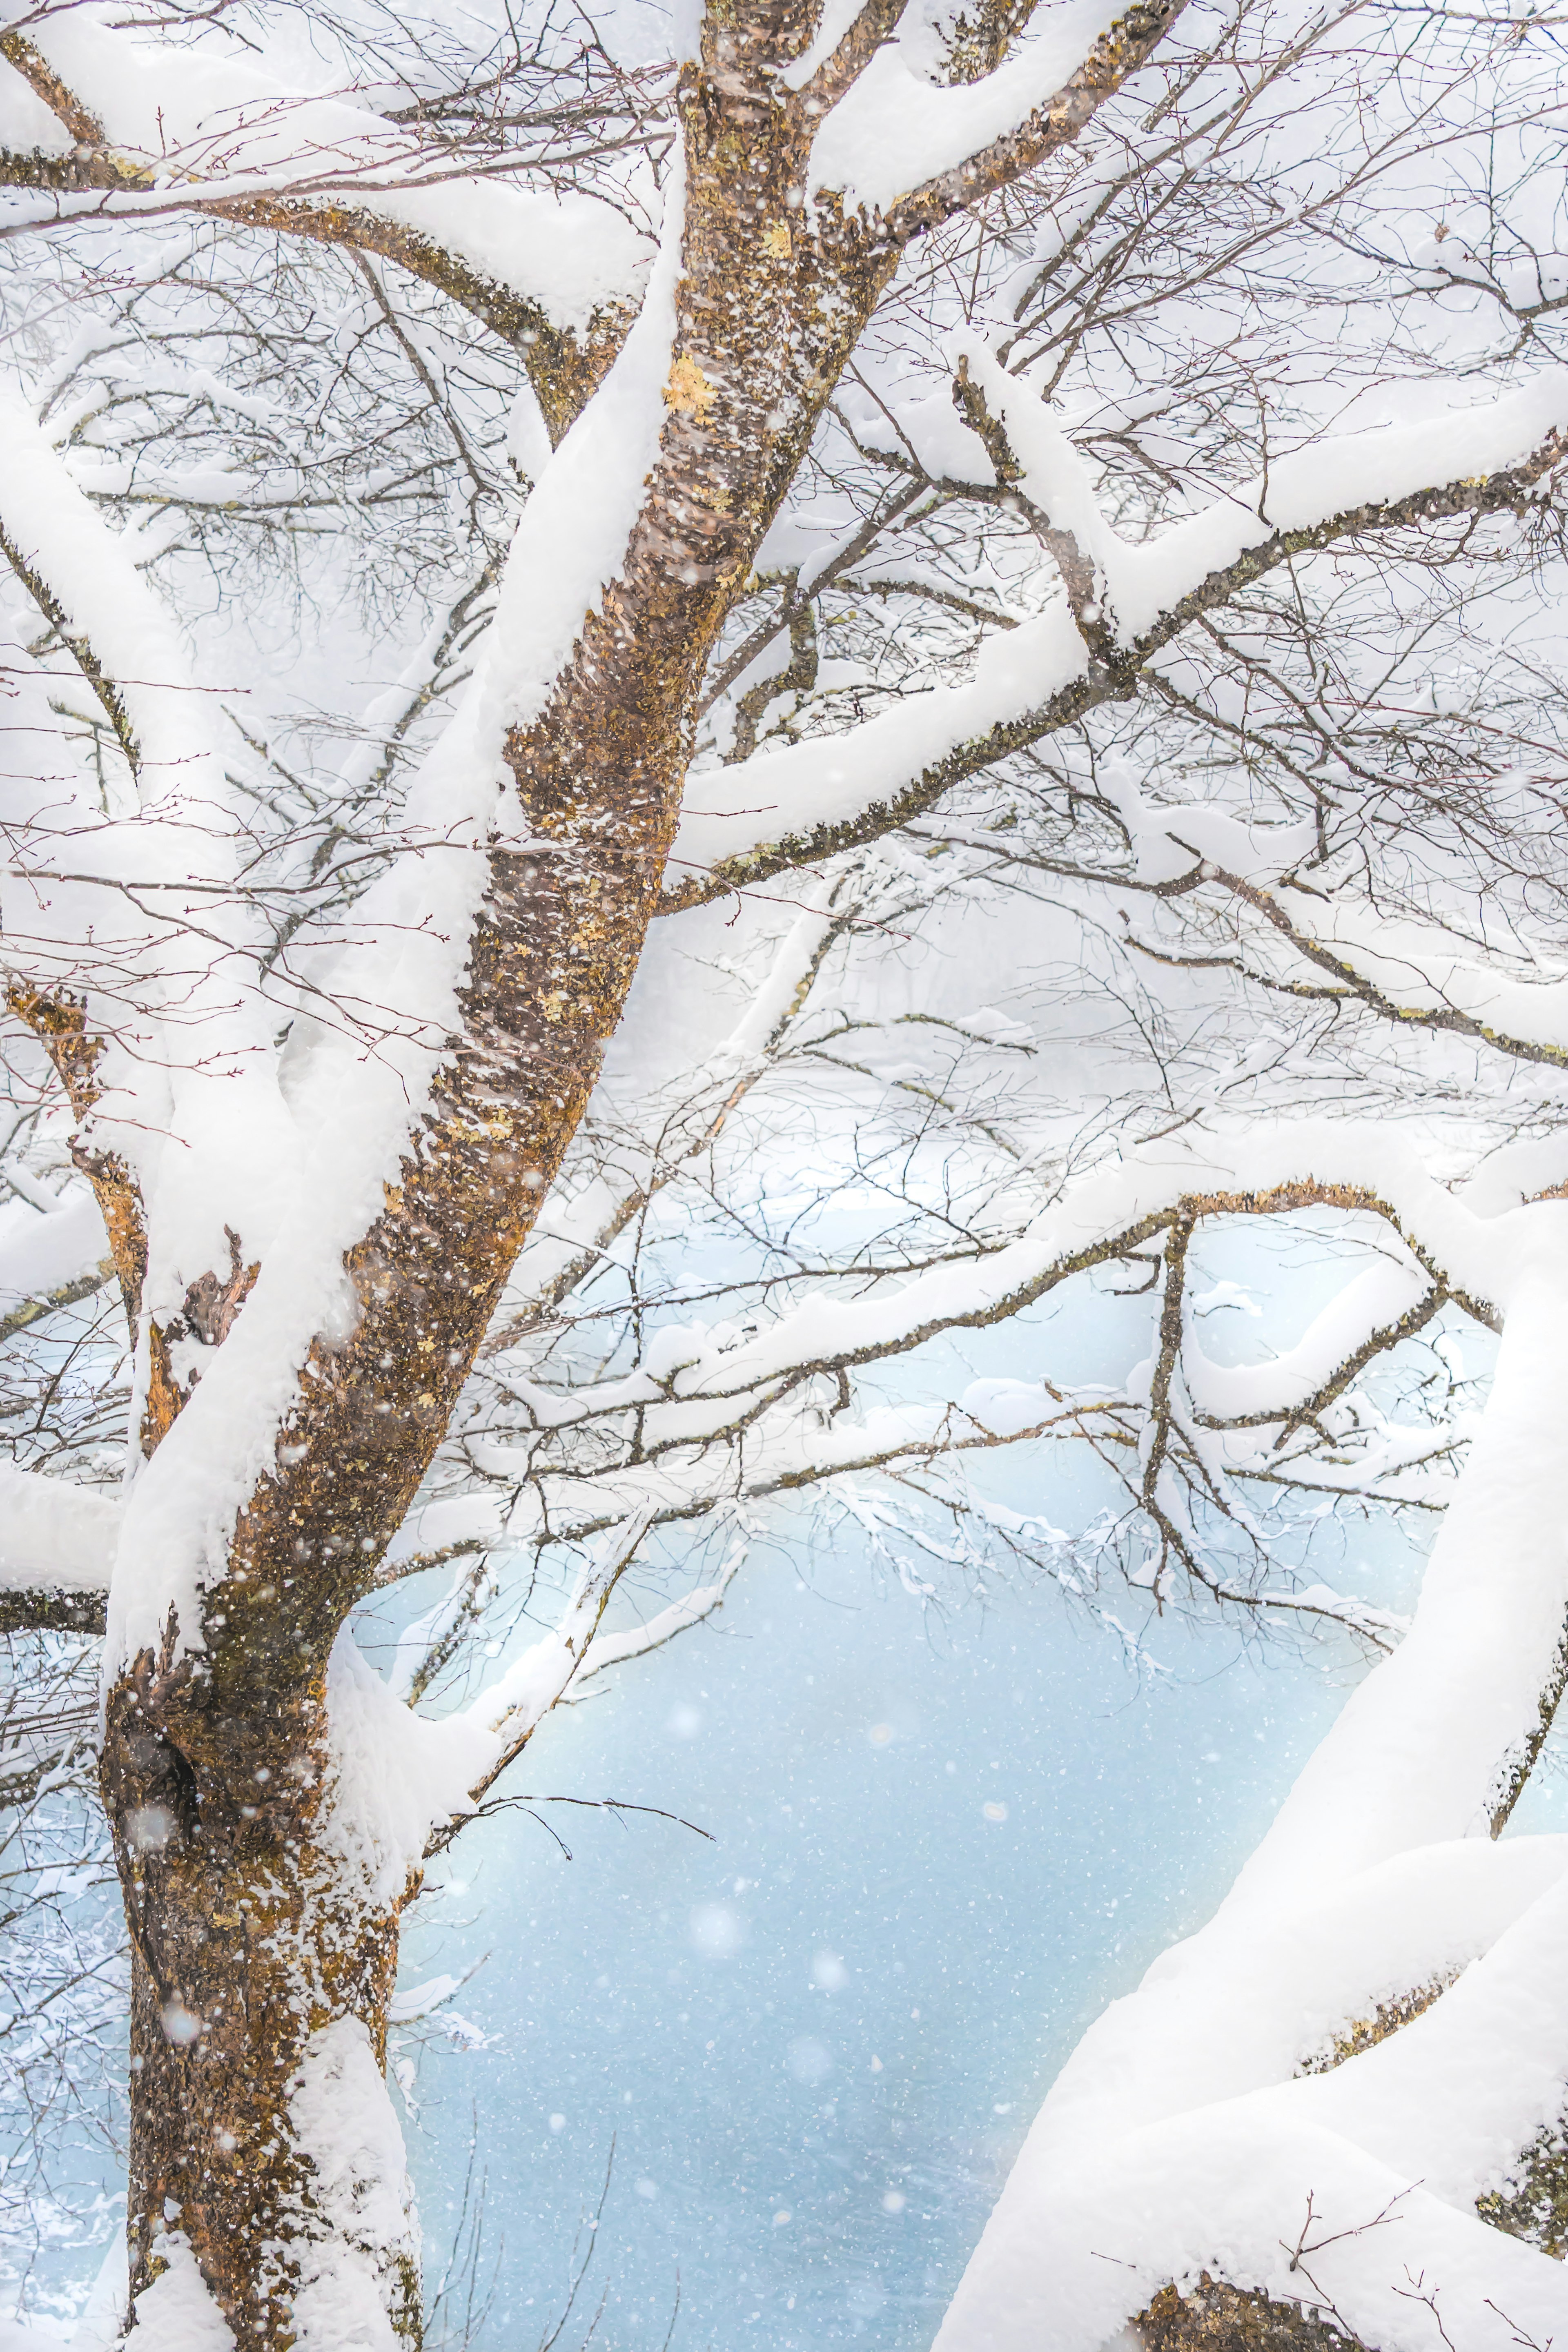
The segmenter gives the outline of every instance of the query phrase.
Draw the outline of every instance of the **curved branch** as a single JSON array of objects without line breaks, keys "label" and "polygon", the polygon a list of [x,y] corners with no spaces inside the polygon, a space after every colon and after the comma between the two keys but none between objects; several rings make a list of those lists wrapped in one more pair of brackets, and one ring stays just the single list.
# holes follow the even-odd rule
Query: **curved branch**
[{"label": "curved branch", "polygon": [[1058,149],[1074,142],[1097,111],[1148,59],[1181,12],[1185,0],[1138,0],[1097,41],[1082,65],[1058,91],[1012,128],[962,163],[900,198],[888,215],[889,229],[900,243],[919,235],[1005,187]]},{"label": "curved branch", "polygon": [[[1387,500],[1370,500],[1301,528],[1276,530],[1202,578],[1131,642],[1107,659],[1094,660],[1075,629],[1068,648],[1064,611],[1055,632],[1044,622],[1026,624],[1008,637],[1012,653],[1026,636],[1038,660],[1058,666],[1070,659],[1073,674],[1041,701],[1010,712],[907,775],[882,797],[731,854],[701,860],[682,853],[683,838],[678,835],[661,911],[678,911],[897,831],[933,807],[952,787],[1112,701],[1133,698],[1147,664],[1188,625],[1289,560],[1373,531],[1379,533],[1466,515],[1524,511],[1540,481],[1563,460],[1568,435],[1557,426],[1523,460],[1482,477],[1426,487]],[[769,808],[777,808],[797,755],[786,751],[754,765],[723,771],[717,788],[741,798],[742,781],[770,787]],[[858,728],[803,748],[851,773],[868,764],[856,752],[882,721],[873,719]],[[721,822],[695,808],[681,827],[688,851]],[[997,696],[977,686],[947,691],[983,709]],[[942,733],[932,698],[933,712],[922,733]]]},{"label": "curved branch", "polygon": [[[615,304],[595,313],[583,337],[552,322],[542,305],[515,291],[430,236],[365,203],[333,195],[310,199],[268,194],[203,197],[199,179],[163,187],[158,211],[192,210],[247,226],[378,256],[445,294],[521,352],[553,446],[560,442],[607,371],[631,323],[631,305]],[[0,185],[57,194],[147,196],[154,184],[151,166],[113,148],[104,125],[79,100],[23,34],[0,33],[0,52],[23,76],[77,142],[77,151],[64,156],[0,151]]]},{"label": "curved branch", "polygon": [[0,1633],[45,1631],[102,1636],[106,1628],[107,1592],[68,1592],[32,1588],[19,1591],[0,1590]]}]

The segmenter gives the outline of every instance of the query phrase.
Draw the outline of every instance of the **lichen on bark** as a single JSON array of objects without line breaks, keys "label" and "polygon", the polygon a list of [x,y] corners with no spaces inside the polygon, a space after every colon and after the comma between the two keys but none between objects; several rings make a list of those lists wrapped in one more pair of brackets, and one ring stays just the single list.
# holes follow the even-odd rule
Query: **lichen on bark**
[{"label": "lichen on bark", "polygon": [[1204,2272],[1195,2284],[1182,2291],[1173,2284],[1162,2290],[1132,2324],[1147,2352],[1350,2352],[1355,2342],[1332,2323],[1304,2311],[1300,2305],[1277,2302],[1259,2291],[1237,2288]]}]

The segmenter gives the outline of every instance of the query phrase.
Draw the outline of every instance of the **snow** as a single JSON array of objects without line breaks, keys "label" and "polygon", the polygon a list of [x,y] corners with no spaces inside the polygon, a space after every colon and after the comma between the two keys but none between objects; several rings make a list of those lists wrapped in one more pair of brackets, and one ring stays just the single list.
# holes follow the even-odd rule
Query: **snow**
[{"label": "snow", "polygon": [[0,1590],[24,1589],[44,1583],[61,1591],[104,1591],[108,1587],[121,1527],[121,1508],[117,1500],[64,1479],[23,1472],[11,1464],[0,1462]]},{"label": "snow", "polygon": [[[987,2352],[1016,2352],[1048,2341],[1054,2352],[1103,2346],[1165,2282],[1194,2283],[1202,2267],[1276,2295],[1332,2308],[1358,2339],[1389,2352],[1438,2352],[1446,2337],[1420,2294],[1436,2292],[1447,2339],[1474,2352],[1504,2352],[1526,2334],[1543,2345],[1560,2331],[1568,2307],[1568,2283],[1559,2263],[1450,2206],[1326,2130],[1286,2126],[1251,2103],[1235,2102],[1119,2142],[1113,2159],[1091,2156],[1054,2174],[1033,2215],[1034,2229],[993,2241],[990,2230],[936,2338],[937,2352],[984,2346]],[[1301,2241],[1312,2250],[1305,2276],[1290,2261]]]},{"label": "snow", "polygon": [[1268,1905],[1312,1880],[1326,1885],[1412,1844],[1483,1832],[1500,1775],[1539,1724],[1539,1703],[1568,1612],[1568,1543],[1556,1493],[1554,1432],[1568,1408],[1568,1368],[1561,1344],[1568,1311],[1568,1234],[1558,1203],[1543,1203],[1508,1219],[1521,1237],[1493,1390],[1464,1475],[1440,1525],[1412,1631],[1398,1651],[1352,1692],[1331,1735],[1310,1763],[1229,1898],[1238,1909]]},{"label": "snow", "polygon": [[768,842],[799,837],[894,803],[900,792],[960,746],[1046,702],[1083,673],[1089,656],[1063,604],[984,644],[972,683],[918,693],[842,734],[793,744],[727,767],[696,772],[689,780],[668,869],[673,885]]},{"label": "snow", "polygon": [[[112,530],[106,527],[16,392],[0,385],[0,509],[7,537],[23,562],[38,572],[93,646],[106,676],[118,684],[140,740],[147,800],[177,794],[187,802],[222,798],[222,785],[210,772],[218,758],[205,719],[205,698],[193,691],[188,657],[172,624]],[[205,866],[198,841],[185,845],[198,874]]]},{"label": "snow", "polygon": [[1126,826],[1136,877],[1144,883],[1159,883],[1190,873],[1195,862],[1206,861],[1247,882],[1269,883],[1315,849],[1315,827],[1310,820],[1254,827],[1223,811],[1199,803],[1156,803],[1147,797],[1123,761],[1106,761],[1101,788]]},{"label": "snow", "polygon": [[1122,642],[1133,643],[1206,577],[1275,534],[1306,529],[1368,504],[1390,504],[1427,488],[1468,481],[1521,462],[1568,424],[1568,370],[1548,367],[1515,393],[1415,424],[1322,439],[1274,463],[1268,474],[1142,546],[1117,551],[1110,587]]},{"label": "snow", "polygon": [[0,1314],[31,1298],[52,1292],[102,1264],[107,1249],[105,1232],[94,1195],[84,1185],[73,1187],[56,1207],[41,1213],[26,1202],[12,1202],[0,1208]]},{"label": "snow", "polygon": [[[1154,1963],[1140,1988],[1091,2027],[1048,2095],[938,2336],[939,2352],[1011,2352],[1034,2341],[1047,2308],[1053,2348],[1092,2352],[1163,2283],[1217,2269],[1236,2283],[1331,2304],[1347,2327],[1389,2352],[1433,2352],[1445,2336],[1487,2352],[1531,2334],[1542,2342],[1568,2324],[1568,2277],[1561,2265],[1476,2221],[1474,2198],[1502,2184],[1542,2126],[1558,2119],[1568,2063],[1568,1885],[1563,1840],[1488,1843],[1489,1809],[1534,1730],[1568,1611],[1568,1562],[1555,1436],[1568,1410],[1568,1228],[1555,1202],[1506,1214],[1512,1250],[1502,1342],[1490,1402],[1429,1560],[1412,1631],[1352,1695],[1210,1925]],[[1458,1968],[1458,1983],[1402,2032],[1324,2074],[1291,2081],[1292,2068],[1351,2019]],[[1317,2249],[1304,2273],[1287,2264],[1303,2236]]]},{"label": "snow", "polygon": [[342,2016],[311,2035],[303,2063],[289,2090],[289,2113],[299,2146],[314,2168],[305,2243],[299,2249],[302,2277],[293,2305],[294,2340],[300,2352],[395,2352],[400,2340],[389,2308],[401,2284],[395,2263],[418,2262],[419,2240],[401,2131],[366,2026],[358,2017]]},{"label": "snow", "polygon": [[637,317],[593,402],[584,410],[538,478],[522,514],[501,581],[494,625],[487,637],[467,711],[455,732],[470,728],[498,749],[509,726],[524,725],[538,712],[581,632],[584,618],[621,568],[668,413],[663,399],[676,330],[675,290],[680,265],[684,184],[678,164],[670,173],[658,255]]},{"label": "snow", "polygon": [[[1002,412],[1028,469],[1023,488],[1075,521],[1106,581],[1106,594],[1121,643],[1132,646],[1215,573],[1281,531],[1308,528],[1369,503],[1391,501],[1520,463],[1568,424],[1568,369],[1545,368],[1517,392],[1414,424],[1327,438],[1273,464],[1268,474],[1140,546],[1123,541],[1093,511],[1082,464],[1032,392],[995,366],[980,344],[965,344],[989,399]],[[1039,709],[1089,670],[1090,655],[1063,602],[982,646],[972,682],[914,695],[855,727],[690,777],[669,868],[672,884],[771,842],[800,838],[888,807],[953,751]],[[1221,861],[1245,842],[1244,830],[1216,812],[1180,812],[1197,854]],[[1161,812],[1163,832],[1175,821]]]},{"label": "snow", "polygon": [[73,142],[57,118],[9,60],[0,60],[0,147],[14,152],[37,152],[59,156],[69,152]]},{"label": "snow", "polygon": [[[647,258],[647,243],[612,206],[584,194],[540,194],[489,179],[453,180],[404,189],[397,183],[418,179],[424,156],[417,138],[337,92],[318,65],[319,88],[300,87],[249,54],[215,44],[186,46],[137,36],[111,6],[87,5],[60,12],[37,26],[37,45],[65,81],[104,123],[111,144],[124,152],[202,179],[212,194],[314,187],[341,191],[427,236],[505,288],[538,303],[557,325],[581,329],[603,305],[635,295]],[[113,209],[130,212],[161,198],[117,197]]]},{"label": "snow", "polygon": [[809,46],[795,63],[784,68],[779,78],[788,88],[802,90],[823,64],[831,57],[861,12],[864,0],[823,0],[817,33]]},{"label": "snow", "polygon": [[[1520,974],[1517,950],[1513,955],[1514,975],[1494,961],[1456,952],[1453,941],[1439,930],[1363,907],[1346,898],[1332,898],[1287,887],[1279,892],[1280,905],[1303,937],[1330,950],[1390,1000],[1411,1009],[1453,1008],[1496,1033],[1559,1047],[1568,1045],[1568,973],[1542,961],[1531,974]],[[1511,942],[1498,942],[1505,959]]]},{"label": "snow", "polygon": [[1568,1838],[1458,1840],[1402,1853],[1323,1893],[1211,1926],[1160,1954],[1134,1994],[1112,2003],[1093,2024],[1052,2087],[1030,2143],[1031,2156],[1119,2143],[1124,2135],[1215,2101],[1227,2100],[1285,2080],[1379,2005],[1470,1965],[1568,1871]]},{"label": "snow", "polygon": [[[280,1173],[265,1233],[272,1243],[241,1318],[132,1491],[110,1610],[109,1663],[158,1643],[174,1607],[182,1647],[199,1643],[200,1591],[224,1573],[235,1517],[272,1457],[278,1427],[298,1399],[298,1376],[317,1334],[348,1328],[357,1308],[343,1273],[343,1257],[372,1223],[398,1170],[440,1054],[457,1021],[456,996],[488,871],[488,849],[507,772],[500,754],[507,729],[538,708],[579,635],[584,612],[620,563],[663,426],[679,242],[679,203],[672,194],[658,267],[641,313],[598,395],[554,456],[525,508],[474,677],[410,790],[405,823],[416,844],[359,904],[360,947],[344,952],[329,976],[334,992],[385,1010],[389,1031],[372,1050],[343,1033],[321,1034],[290,1070],[289,1156],[269,1155]],[[214,1119],[231,1153],[269,1161],[233,1097],[213,1082]],[[153,1229],[166,1250],[183,1228],[157,1204]]]},{"label": "snow", "polygon": [[1308,2079],[1279,2095],[1314,2121],[1342,2134],[1458,2207],[1510,2182],[1521,2151],[1561,2120],[1568,2049],[1568,1982],[1562,1964],[1568,1920],[1568,1888],[1560,1871],[1550,1886],[1468,1967],[1450,1992],[1400,2033],[1365,2053],[1365,2061]]},{"label": "snow", "polygon": [[166,2229],[159,2242],[159,2251],[167,2266],[152,2285],[135,2297],[133,2324],[126,2342],[134,2346],[139,2336],[144,2340],[138,2352],[235,2352],[235,2338],[201,2276],[195,2254],[183,2232]]},{"label": "snow", "polygon": [[882,47],[850,90],[826,117],[814,142],[809,171],[810,190],[841,190],[847,208],[889,212],[899,196],[961,164],[1019,123],[1067,85],[1117,14],[1115,0],[1057,0],[1057,5],[1036,10],[1029,30],[999,68],[973,83],[942,88],[926,77],[936,62],[930,26],[921,23]]},{"label": "snow", "polygon": [[121,2340],[129,2294],[128,2254],[123,2234],[117,2231],[111,2239],[100,2271],[70,2338],[70,2352],[112,2352]]},{"label": "snow", "polygon": [[[31,877],[8,884],[8,918],[36,927],[42,880],[51,865],[72,874],[90,902],[85,916],[105,954],[143,972],[149,996],[176,1013],[146,1057],[163,1074],[150,1084],[132,1045],[111,1046],[101,1062],[102,1096],[89,1123],[94,1146],[118,1152],[137,1171],[147,1207],[150,1242],[145,1302],[153,1312],[175,1311],[190,1281],[228,1263],[227,1228],[239,1232],[255,1253],[273,1236],[298,1144],[277,1087],[271,1045],[277,1013],[244,986],[239,971],[254,922],[232,893],[247,819],[226,779],[212,713],[178,634],[124,540],[108,528],[17,394],[0,387],[0,512],[9,541],[88,639],[126,708],[140,751],[139,808],[115,822],[63,826],[51,851],[42,833],[33,849]],[[59,1213],[80,1221],[67,1244],[72,1273],[104,1251],[87,1241],[88,1210],[79,1198]],[[195,971],[188,925],[203,941]]]},{"label": "snow", "polygon": [[481,1727],[461,1715],[436,1721],[417,1716],[399,1700],[363,1658],[346,1628],[336,1638],[329,1667],[328,1699],[331,1783],[321,1842],[342,1860],[373,1907],[384,1908],[402,1901],[411,1874],[420,1869],[432,1826],[469,1810],[469,1792],[494,1758],[495,1747]]},{"label": "snow", "polygon": [[1286,1414],[1306,1402],[1325,1382],[1334,1370],[1374,1330],[1393,1325],[1427,1292],[1429,1280],[1413,1260],[1378,1262],[1352,1277],[1314,1320],[1295,1346],[1263,1364],[1221,1367],[1189,1339],[1184,1356],[1184,1373],[1189,1397],[1200,1412],[1227,1419],[1267,1411]]},{"label": "snow", "polygon": [[1523,1211],[1482,1219],[1432,1179],[1415,1150],[1399,1136],[1351,1122],[1303,1121],[1224,1130],[1154,1143],[1085,1172],[1021,1237],[973,1265],[942,1266],[855,1302],[816,1297],[731,1349],[688,1339],[680,1358],[660,1365],[681,1396],[730,1392],[808,1363],[850,1355],[868,1358],[948,1318],[979,1318],[1006,1299],[1033,1295],[1056,1268],[1190,1192],[1256,1193],[1301,1179],[1362,1188],[1390,1204],[1457,1283],[1483,1298],[1507,1297],[1517,1277],[1516,1246],[1526,1232]]}]

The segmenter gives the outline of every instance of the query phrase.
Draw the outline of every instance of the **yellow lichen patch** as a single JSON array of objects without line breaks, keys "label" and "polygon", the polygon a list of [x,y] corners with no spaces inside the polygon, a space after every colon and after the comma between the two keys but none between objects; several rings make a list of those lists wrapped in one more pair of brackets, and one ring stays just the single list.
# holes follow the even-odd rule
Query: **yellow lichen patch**
[{"label": "yellow lichen patch", "polygon": [[683,352],[679,359],[664,389],[663,397],[668,405],[678,411],[693,415],[700,423],[706,420],[715,396],[714,388],[690,352]]},{"label": "yellow lichen patch", "polygon": [[1476,2202],[1479,2219],[1510,2235],[1521,2239],[1558,2261],[1568,2259],[1568,2135],[1561,2123],[1542,2130],[1518,2164],[1513,2177],[1502,2189],[1483,2194]]},{"label": "yellow lichen patch", "polygon": [[792,257],[793,244],[790,228],[786,223],[777,222],[769,226],[763,238],[763,249],[773,257],[786,261]]}]

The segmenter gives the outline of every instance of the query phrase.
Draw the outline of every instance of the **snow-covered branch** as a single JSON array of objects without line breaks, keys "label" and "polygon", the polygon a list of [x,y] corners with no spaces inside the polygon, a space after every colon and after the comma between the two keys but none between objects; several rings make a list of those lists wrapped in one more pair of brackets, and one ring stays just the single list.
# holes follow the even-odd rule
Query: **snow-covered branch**
[{"label": "snow-covered branch", "polygon": [[[1084,536],[1105,577],[1116,647],[1101,659],[1079,632],[1066,600],[984,645],[973,684],[921,693],[851,730],[696,775],[688,788],[666,887],[669,906],[686,906],[887,833],[932,807],[960,782],[1131,692],[1142,667],[1199,615],[1220,608],[1271,570],[1302,552],[1453,515],[1521,509],[1561,459],[1568,429],[1568,377],[1553,370],[1522,391],[1418,427],[1387,428],[1316,445],[1143,546],[1123,543],[1103,521]],[[1043,510],[1062,507],[1048,480],[1037,489]],[[1027,413],[1015,394],[1008,423]]]}]

